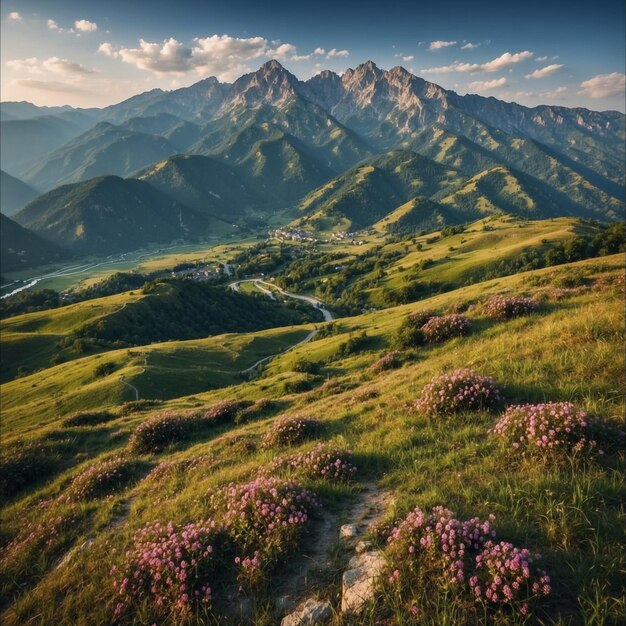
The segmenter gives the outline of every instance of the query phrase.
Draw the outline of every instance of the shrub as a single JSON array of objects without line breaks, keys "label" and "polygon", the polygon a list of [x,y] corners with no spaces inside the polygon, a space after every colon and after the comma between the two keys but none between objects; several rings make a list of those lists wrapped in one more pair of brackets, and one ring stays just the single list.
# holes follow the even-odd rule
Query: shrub
[{"label": "shrub", "polygon": [[322,426],[319,420],[312,418],[296,416],[283,416],[274,423],[264,438],[264,444],[266,447],[277,446],[286,446],[298,444],[315,437],[320,433]]},{"label": "shrub", "polygon": [[127,486],[135,477],[137,466],[136,462],[117,457],[96,462],[75,477],[66,491],[65,498],[69,501],[82,501],[105,497],[111,495]]},{"label": "shrub", "polygon": [[161,462],[146,476],[145,480],[150,481],[161,482],[194,470],[199,467],[210,464],[215,458],[211,455],[200,455],[189,459],[175,460],[165,460]]},{"label": "shrub", "polygon": [[116,419],[116,415],[107,411],[91,412],[78,412],[66,418],[63,422],[63,427],[76,427],[100,425],[110,421]]},{"label": "shrub", "polygon": [[352,453],[334,445],[318,443],[311,451],[280,458],[271,463],[265,472],[271,474],[283,470],[287,470],[302,478],[323,479],[334,481],[349,481],[357,471],[357,467],[352,462]]},{"label": "shrub", "polygon": [[550,593],[550,579],[544,571],[534,567],[534,561],[541,557],[532,554],[526,549],[519,549],[509,543],[494,541],[496,534],[491,525],[495,516],[491,515],[488,521],[476,517],[466,520],[457,519],[452,512],[438,505],[427,515],[419,507],[410,512],[407,517],[394,527],[388,539],[388,553],[393,571],[390,580],[391,584],[413,588],[418,587],[454,591],[465,603],[469,601],[486,604],[495,607],[506,605],[515,612],[525,615],[529,613],[529,603]]},{"label": "shrub", "polygon": [[398,351],[392,351],[381,357],[369,367],[370,371],[377,373],[399,368],[402,364],[402,354]]},{"label": "shrub", "polygon": [[424,334],[421,327],[436,315],[431,311],[418,311],[410,314],[405,318],[400,326],[395,333],[392,339],[392,345],[399,350],[413,348],[422,345],[425,341]]},{"label": "shrub", "polygon": [[224,400],[213,405],[201,413],[202,420],[215,425],[227,423],[236,421],[237,416],[241,411],[250,406],[253,403],[249,401],[242,401]]},{"label": "shrub", "polygon": [[152,417],[138,425],[129,440],[130,449],[134,452],[141,454],[161,451],[168,445],[186,438],[198,420],[190,416],[172,413],[162,413]]},{"label": "shrub", "polygon": [[282,392],[285,394],[293,394],[300,393],[311,390],[316,379],[315,377],[310,377],[308,376],[285,381],[284,381],[282,385]]},{"label": "shrub", "polygon": [[486,316],[493,319],[505,320],[534,313],[539,309],[539,303],[531,298],[517,297],[506,297],[498,295],[491,298],[486,302],[484,309]]},{"label": "shrub", "polygon": [[503,400],[501,393],[491,377],[482,376],[468,369],[459,369],[449,374],[445,374],[435,377],[423,388],[421,396],[414,404],[415,409],[421,413],[431,413],[441,415],[447,415],[463,411],[490,410],[498,408]]},{"label": "shrub", "polygon": [[574,405],[568,402],[550,402],[542,404],[531,404],[510,406],[490,432],[499,436],[516,451],[543,454],[548,451],[581,452],[589,453],[593,451],[603,455],[603,450],[598,448],[599,440],[604,439],[616,443],[625,434],[601,423],[597,418],[589,416],[583,411],[576,409]]},{"label": "shrub", "polygon": [[321,368],[319,363],[313,362],[309,360],[304,358],[299,358],[294,364],[292,368],[293,371],[296,372],[315,375],[319,374]]},{"label": "shrub", "polygon": [[129,401],[123,404],[120,409],[120,416],[127,416],[134,413],[139,412],[153,408],[162,404],[161,400],[142,399],[142,400]]},{"label": "shrub", "polygon": [[227,540],[224,531],[212,521],[202,521],[175,527],[171,522],[164,526],[157,522],[148,524],[135,533],[132,547],[127,551],[125,560],[121,568],[113,567],[110,574],[115,577],[113,584],[117,588],[120,598],[115,610],[116,616],[121,616],[134,604],[145,604],[152,619],[163,619],[172,618],[174,623],[189,616],[198,605],[210,606],[212,600],[214,584],[222,578],[224,569],[222,547]]},{"label": "shrub", "polygon": [[430,343],[437,343],[453,337],[467,335],[471,329],[471,322],[467,317],[455,314],[453,315],[448,315],[432,317],[421,328],[425,339]]},{"label": "shrub", "polygon": [[3,448],[0,457],[0,497],[11,497],[28,487],[51,475],[60,466],[60,459],[54,455],[38,441],[27,441],[19,440]]},{"label": "shrub", "polygon": [[101,363],[97,365],[95,369],[93,375],[95,379],[107,376],[116,370],[118,366],[113,362],[104,362],[106,363]]},{"label": "shrub", "polygon": [[271,567],[282,557],[295,548],[312,511],[319,506],[315,493],[299,487],[296,483],[275,478],[260,477],[246,484],[230,484],[207,492],[208,504],[217,519],[223,523],[236,547],[235,564],[240,567],[240,579],[252,583],[261,582],[262,573]]}]

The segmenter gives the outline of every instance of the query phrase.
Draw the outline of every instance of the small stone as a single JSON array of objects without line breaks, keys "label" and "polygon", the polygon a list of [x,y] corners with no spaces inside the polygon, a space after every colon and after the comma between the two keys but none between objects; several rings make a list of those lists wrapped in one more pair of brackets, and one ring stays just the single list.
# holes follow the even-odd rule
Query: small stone
[{"label": "small stone", "polygon": [[274,608],[277,614],[281,615],[294,610],[295,606],[296,606],[294,600],[288,596],[279,596],[274,603]]},{"label": "small stone", "polygon": [[309,598],[301,608],[283,618],[281,622],[281,626],[312,626],[320,624],[329,619],[332,615],[332,608],[329,602]]},{"label": "small stone", "polygon": [[71,562],[77,554],[86,550],[89,549],[94,542],[94,539],[88,539],[79,546],[76,546],[67,552],[63,559],[58,563],[57,568],[60,568],[65,566]]},{"label": "small stone", "polygon": [[358,534],[358,527],[354,524],[345,524],[340,527],[340,538],[345,539],[354,539]]},{"label": "small stone", "polygon": [[377,581],[386,566],[386,560],[381,550],[367,552],[351,558],[349,564],[350,569],[344,572],[342,584],[342,596],[341,611],[352,613],[356,615],[360,614],[366,603],[373,599],[375,595]]},{"label": "small stone", "polygon": [[358,542],[355,548],[355,550],[357,554],[361,554],[369,551],[372,550],[373,546],[372,542],[363,540]]}]

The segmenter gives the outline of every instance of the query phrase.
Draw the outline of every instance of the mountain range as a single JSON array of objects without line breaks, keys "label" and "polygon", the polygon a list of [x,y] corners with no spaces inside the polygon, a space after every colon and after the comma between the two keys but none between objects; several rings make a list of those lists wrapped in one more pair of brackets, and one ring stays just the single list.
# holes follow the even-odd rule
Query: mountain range
[{"label": "mountain range", "polygon": [[411,220],[401,211],[405,225],[462,222],[496,212],[512,212],[536,218],[564,215],[614,220],[624,216],[626,169],[624,162],[625,116],[615,111],[603,112],[544,105],[532,108],[474,95],[462,96],[415,76],[400,66],[384,71],[370,61],[339,75],[327,70],[303,82],[273,60],[229,85],[212,78],[169,92],[156,89],[103,109],[39,108],[27,103],[2,103],[1,133],[2,171],[44,194],[17,212],[30,199],[27,193],[10,200],[3,191],[2,211],[39,235],[75,253],[111,253],[155,241],[211,234],[229,225],[265,224],[271,217],[316,231],[367,228],[411,203]]}]

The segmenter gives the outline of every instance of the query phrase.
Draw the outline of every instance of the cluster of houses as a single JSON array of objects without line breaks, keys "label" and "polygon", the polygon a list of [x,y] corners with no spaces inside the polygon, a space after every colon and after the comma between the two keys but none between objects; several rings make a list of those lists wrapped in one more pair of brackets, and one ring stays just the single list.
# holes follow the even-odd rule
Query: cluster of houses
[{"label": "cluster of houses", "polygon": [[207,281],[222,276],[224,273],[224,269],[223,265],[219,264],[215,266],[194,267],[183,269],[179,271],[172,271],[170,275],[174,278],[185,278],[202,281]]},{"label": "cluster of houses", "polygon": [[277,228],[269,231],[269,237],[284,241],[314,242],[318,241],[312,233],[296,228]]}]

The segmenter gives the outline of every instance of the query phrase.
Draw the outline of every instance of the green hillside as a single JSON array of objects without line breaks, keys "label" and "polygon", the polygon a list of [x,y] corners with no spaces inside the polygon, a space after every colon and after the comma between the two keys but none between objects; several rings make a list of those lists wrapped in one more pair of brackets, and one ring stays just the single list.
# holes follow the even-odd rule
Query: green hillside
[{"label": "green hillside", "polygon": [[33,232],[24,228],[8,217],[0,213],[0,272],[12,272],[27,268],[39,266],[69,258],[70,254],[67,250],[51,242],[47,241]]},{"label": "green hillside", "polygon": [[176,239],[188,239],[227,232],[232,228],[225,223],[193,210],[175,201],[143,181],[107,176],[57,188],[39,197],[15,215],[16,221],[47,239],[83,255],[108,255],[113,253],[133,250],[154,242],[169,242]]},{"label": "green hillside", "polygon": [[9,216],[15,213],[38,195],[37,191],[22,181],[8,174],[0,169],[0,209],[3,214]]},{"label": "green hillside", "polygon": [[[2,538],[11,558],[3,560],[3,596],[15,598],[3,605],[3,622],[10,625],[27,622],[43,612],[53,623],[110,622],[120,593],[113,583],[133,553],[134,532],[155,521],[177,525],[220,513],[210,494],[255,480],[259,472],[295,480],[322,501],[298,534],[272,553],[263,542],[256,543],[265,584],[240,587],[240,598],[253,598],[250,617],[254,624],[274,624],[276,591],[286,592],[296,603],[319,591],[337,610],[332,623],[345,626],[354,619],[340,612],[343,573],[354,553],[353,543],[339,541],[339,525],[350,522],[389,559],[389,577],[397,569],[396,579],[380,578],[371,604],[358,620],[366,626],[388,620],[409,620],[415,613],[458,624],[520,624],[529,619],[484,605],[458,587],[445,587],[438,575],[428,576],[428,593],[416,594],[411,566],[385,539],[416,505],[425,511],[442,504],[462,518],[490,519],[498,538],[542,555],[537,564],[549,574],[551,590],[530,604],[532,621],[555,624],[566,618],[582,623],[592,614],[603,624],[618,624],[622,614],[621,573],[623,448],[618,439],[602,439],[603,454],[544,450],[525,457],[490,432],[501,412],[466,409],[449,415],[421,414],[413,406],[432,377],[464,366],[492,377],[508,403],[571,402],[610,426],[624,428],[620,391],[624,368],[623,257],[619,255],[499,279],[467,287],[414,304],[341,320],[331,332],[274,359],[258,379],[210,390],[211,382],[301,338],[306,329],[283,329],[197,341],[160,344],[141,351],[123,350],[66,364],[3,386],[6,449],[20,451],[20,467],[27,468],[35,448],[39,464],[47,464],[46,478],[29,473],[4,508]],[[463,310],[472,323],[471,335],[401,351],[399,369],[372,368],[390,349],[396,332],[411,312]],[[308,454],[319,441],[351,452],[356,471],[343,481],[329,481],[322,473],[309,473],[289,456]],[[157,415],[177,416],[188,426],[150,455],[136,451],[138,427]],[[267,444],[282,414],[314,417],[320,422],[313,441]],[[486,302],[493,294],[533,297],[540,307],[536,313],[509,320],[494,320],[487,315]],[[237,571],[231,557],[213,575],[214,602],[206,619],[217,618],[229,603],[221,603]],[[149,611],[150,619],[168,619],[170,605],[153,605],[149,589],[131,602],[127,619],[137,610]],[[85,481],[114,457],[123,478],[111,484]],[[319,377],[293,372],[303,358],[322,367]],[[121,404],[136,397],[135,388],[142,397],[172,398],[159,405]],[[313,560],[305,580],[295,580],[291,566]],[[116,371],[95,379],[97,361],[113,363]],[[368,341],[350,349],[341,346],[364,330]],[[50,540],[27,536],[29,523],[41,529]],[[564,277],[578,275],[578,282],[564,289]],[[67,418],[73,411],[90,409],[92,415]],[[83,484],[94,490],[81,498],[77,488]],[[247,404],[217,405],[222,400],[243,401]],[[224,616],[225,623],[240,623],[238,616]],[[196,573],[190,568],[188,583],[194,585]]]}]

